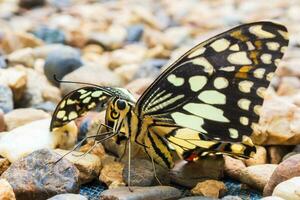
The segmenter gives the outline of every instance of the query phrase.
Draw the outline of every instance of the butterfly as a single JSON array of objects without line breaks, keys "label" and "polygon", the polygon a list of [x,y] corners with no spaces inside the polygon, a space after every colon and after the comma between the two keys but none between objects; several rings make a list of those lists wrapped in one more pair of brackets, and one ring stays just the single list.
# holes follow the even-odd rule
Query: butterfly
[{"label": "butterfly", "polygon": [[102,135],[103,139],[123,135],[129,139],[129,143],[134,142],[142,146],[146,153],[157,163],[171,169],[174,165],[172,153],[174,149],[182,159],[193,161],[208,154],[227,154],[240,157],[249,157],[255,153],[255,148],[249,136],[253,133],[253,127],[258,122],[265,92],[288,45],[288,35],[287,30],[284,26],[271,22],[256,22],[238,26],[211,38],[197,45],[187,52],[167,68],[146,90],[136,102],[130,92],[125,89],[92,85],[77,89],[66,95],[58,105],[53,114],[50,129],[58,128],[83,115],[96,107],[100,110],[106,109],[105,125],[109,130],[106,134]]}]

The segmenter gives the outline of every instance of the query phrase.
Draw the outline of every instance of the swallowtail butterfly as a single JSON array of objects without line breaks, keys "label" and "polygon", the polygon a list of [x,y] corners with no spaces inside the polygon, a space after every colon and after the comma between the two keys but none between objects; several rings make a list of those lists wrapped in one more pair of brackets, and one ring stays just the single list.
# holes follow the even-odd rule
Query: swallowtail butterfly
[{"label": "swallowtail butterfly", "polygon": [[218,153],[248,157],[256,150],[249,137],[253,131],[253,125],[258,122],[260,109],[263,103],[264,94],[282,57],[288,45],[288,35],[287,30],[284,26],[270,22],[256,22],[239,26],[220,34],[197,45],[182,56],[165,70],[147,89],[136,102],[132,96],[126,89],[96,86],[89,86],[78,89],[66,95],[58,105],[53,115],[50,130],[58,128],[79,117],[97,106],[106,109],[106,126],[112,130],[103,139],[117,135],[123,134],[133,142],[141,144],[150,157],[155,161],[165,167],[172,168],[174,164],[171,151],[175,150],[183,159],[194,160],[201,156],[212,153]]}]

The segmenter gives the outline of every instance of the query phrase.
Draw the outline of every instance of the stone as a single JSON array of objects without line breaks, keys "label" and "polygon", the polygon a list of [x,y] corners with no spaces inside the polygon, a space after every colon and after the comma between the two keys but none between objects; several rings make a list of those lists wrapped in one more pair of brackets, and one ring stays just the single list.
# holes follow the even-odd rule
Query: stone
[{"label": "stone", "polygon": [[238,196],[234,196],[228,195],[229,196],[225,196],[220,200],[241,200],[243,199]]},{"label": "stone", "polygon": [[126,64],[128,65],[123,65],[115,69],[114,72],[119,75],[123,79],[125,83],[127,83],[132,80],[134,75],[139,68],[139,65],[135,64]]},{"label": "stone", "polygon": [[295,145],[300,143],[300,125],[299,127],[300,108],[297,104],[297,95],[292,97],[290,96],[280,96],[272,95],[264,100],[264,105],[261,110],[260,119],[260,123],[254,128],[254,132],[251,137],[254,143],[260,145]]},{"label": "stone", "polygon": [[65,34],[62,30],[48,27],[46,26],[41,26],[34,30],[33,33],[34,35],[44,41],[49,44],[54,43],[64,43],[65,41]]},{"label": "stone", "polygon": [[118,162],[112,162],[103,166],[102,171],[101,169],[99,180],[103,182],[108,186],[112,185],[112,184],[116,186],[125,186],[125,184],[123,180],[122,171],[123,173],[124,166],[122,163]]},{"label": "stone", "polygon": [[169,49],[173,49],[178,47],[189,38],[190,30],[188,27],[181,27],[177,26],[179,27],[171,27],[167,29],[164,33],[164,37],[163,44]]},{"label": "stone", "polygon": [[143,34],[144,30],[144,26],[141,24],[138,24],[130,26],[127,28],[127,42],[131,43],[136,42],[138,42],[141,38]]},{"label": "stone", "polygon": [[49,119],[38,120],[19,127],[12,130],[8,132],[2,132],[0,139],[0,155],[6,158],[12,163],[20,158],[29,154],[36,150],[43,148],[72,148],[77,140],[77,128],[74,122],[66,125],[51,132],[49,131],[50,123],[51,119],[47,118]]},{"label": "stone", "polygon": [[15,109],[12,111],[5,114],[4,117],[7,131],[9,131],[20,126],[27,124],[34,121],[44,119],[52,117],[47,113],[41,110],[36,109],[32,108],[21,108],[19,109]]},{"label": "stone", "polygon": [[181,191],[173,187],[167,186],[155,186],[151,187],[131,187],[131,189],[135,192],[131,192],[128,187],[123,187],[111,189],[106,190],[101,193],[100,199],[103,200],[141,200],[152,199],[159,200],[178,199],[181,195]]},{"label": "stone", "polygon": [[3,179],[0,179],[0,199],[3,200],[16,200],[16,198],[12,187],[7,180]]},{"label": "stone", "polygon": [[217,198],[214,198],[202,196],[192,196],[188,197],[181,198],[178,200],[217,200]]},{"label": "stone", "polygon": [[0,157],[0,175],[5,171],[7,170],[10,165],[10,163],[8,159],[6,158],[4,158]]},{"label": "stone", "polygon": [[4,69],[8,67],[7,63],[7,59],[3,56],[0,55],[0,69]]},{"label": "stone", "polygon": [[[101,165],[101,160],[96,155],[90,154],[86,154],[83,156],[84,153],[76,151],[71,152],[73,153],[69,153],[70,152],[69,150],[57,149],[56,148],[55,152],[62,156],[67,155],[64,157],[71,162],[76,166],[80,173],[79,178],[80,184],[88,183],[89,182],[98,177],[102,166]],[[70,154],[66,155],[67,153]]]},{"label": "stone", "polygon": [[224,167],[224,171],[225,175],[233,179],[238,180],[240,177],[241,171],[246,168],[246,166],[242,160],[236,159],[229,156],[224,156],[224,160],[225,162]]},{"label": "stone", "polygon": [[247,166],[257,165],[262,164],[266,164],[267,162],[267,152],[265,148],[265,147],[260,146],[256,146],[256,154],[252,157],[254,158],[250,158],[244,161]]},{"label": "stone", "polygon": [[95,145],[94,141],[88,141],[87,144],[83,145],[80,149],[80,152],[86,152],[90,150],[92,147],[92,151],[91,149],[90,154],[96,155],[101,161],[102,159],[106,154],[105,155],[105,150],[102,144],[101,143],[97,143],[95,147],[94,145]]},{"label": "stone", "polygon": [[48,113],[53,113],[57,105],[57,104],[51,101],[45,101],[40,103],[39,103],[32,106],[34,108],[40,110],[42,110]]},{"label": "stone", "polygon": [[275,187],[280,183],[294,177],[299,176],[300,176],[300,154],[296,154],[296,155],[290,157],[279,164],[272,175],[264,189],[263,194],[264,196],[268,196],[272,195],[272,193]]},{"label": "stone", "polygon": [[42,6],[47,2],[44,0],[19,0],[19,6],[23,8],[29,9],[40,6]]},{"label": "stone", "polygon": [[141,78],[139,79],[135,79],[126,85],[125,88],[127,89],[134,94],[137,94],[139,97],[151,84],[152,82],[153,84],[154,79],[152,78]]},{"label": "stone", "polygon": [[268,152],[268,156],[271,164],[279,164],[284,156],[291,151],[291,148],[288,146],[270,146],[270,148],[269,146],[267,150]]},{"label": "stone", "polygon": [[25,200],[30,199],[43,200],[48,198],[57,194],[66,193],[75,193],[79,191],[79,173],[76,167],[72,163],[65,159],[55,163],[60,157],[59,155],[47,149],[42,149],[35,151],[27,156],[20,159],[12,164],[0,177],[6,179],[11,185],[15,193],[16,199]]},{"label": "stone", "polygon": [[[85,83],[90,83],[95,84],[101,86],[121,86],[123,83],[122,79],[118,75],[114,73],[110,70],[106,68],[102,67],[94,66],[84,66],[80,68],[68,74],[68,75],[64,76],[63,81],[77,81]],[[64,95],[74,90],[84,86],[84,84],[61,84],[60,87],[63,95]]]},{"label": "stone", "polygon": [[9,111],[13,110],[14,105],[12,104],[14,103],[13,100],[13,95],[12,91],[8,86],[4,85],[0,85],[0,91],[1,95],[0,98],[0,102],[1,116],[3,116],[3,112],[9,112]]},{"label": "stone", "polygon": [[270,196],[266,197],[260,199],[262,200],[286,200],[280,197],[274,196],[273,196]]},{"label": "stone", "polygon": [[61,46],[61,48],[59,48],[54,51],[50,52],[47,56],[45,60],[44,70],[45,74],[49,81],[53,83],[55,85],[60,85],[54,80],[53,76],[56,75],[56,77],[60,80],[67,74],[81,67],[83,64],[81,60],[79,51],[71,47],[67,46]]},{"label": "stone", "polygon": [[6,127],[4,119],[4,113],[0,107],[0,132],[2,132],[6,130]]},{"label": "stone", "polygon": [[141,78],[155,78],[161,73],[161,69],[167,62],[167,60],[165,59],[149,59],[151,60],[146,60],[146,61],[142,63],[139,69],[134,76],[134,79]]},{"label": "stone", "polygon": [[184,161],[182,160],[176,163],[175,164],[174,168],[172,168],[170,172],[171,176],[171,182],[176,183],[176,184],[190,188],[195,187],[197,183],[206,180],[211,179],[218,180],[222,178],[223,178],[224,166],[224,162],[223,157],[216,156],[218,157],[208,157],[202,158],[198,160],[195,162],[190,162]]},{"label": "stone", "polygon": [[274,164],[264,164],[260,165],[256,165],[245,168],[241,170],[240,176],[239,180],[243,183],[244,183],[252,187],[261,191],[262,191],[272,175],[278,165]]},{"label": "stone", "polygon": [[193,195],[200,195],[208,197],[217,198],[224,196],[224,195],[227,190],[225,185],[223,182],[214,180],[205,180],[207,181],[199,182],[191,191]]},{"label": "stone", "polygon": [[7,60],[9,64],[14,66],[18,64],[24,65],[24,66],[28,67],[33,68],[35,60],[34,54],[33,53],[33,49],[31,48],[23,48],[18,50],[17,50],[11,53],[7,56]]},{"label": "stone", "polygon": [[46,200],[88,200],[85,196],[78,194],[74,194],[68,193],[70,194],[65,193],[67,194],[62,194],[56,195]]},{"label": "stone", "polygon": [[300,199],[300,176],[299,176],[287,180],[280,183],[274,188],[272,195],[280,197],[286,200],[293,200]]},{"label": "stone", "polygon": [[[132,159],[131,162],[131,167],[130,186],[151,186],[160,184],[164,185],[169,185],[170,183],[170,176],[167,169],[164,168],[159,165],[155,164],[156,175],[160,182],[160,183],[158,181],[155,177],[155,175],[152,162],[147,159]],[[123,170],[123,177],[127,185],[128,185],[128,164],[127,161]]]}]

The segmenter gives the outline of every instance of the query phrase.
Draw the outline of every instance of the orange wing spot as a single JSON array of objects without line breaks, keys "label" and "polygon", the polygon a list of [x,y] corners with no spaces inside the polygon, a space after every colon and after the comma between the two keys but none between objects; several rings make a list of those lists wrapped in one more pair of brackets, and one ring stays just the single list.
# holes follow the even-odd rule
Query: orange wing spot
[{"label": "orange wing spot", "polygon": [[248,72],[254,67],[252,66],[245,66],[241,67],[237,73],[235,75],[236,78],[247,79],[248,76]]},{"label": "orange wing spot", "polygon": [[230,35],[235,38],[239,40],[244,42],[249,40],[249,38],[247,36],[243,35],[241,30],[237,30],[237,31],[232,32]]},{"label": "orange wing spot", "polygon": [[197,153],[193,152],[190,156],[185,159],[187,161],[191,162],[195,161],[199,158]]},{"label": "orange wing spot", "polygon": [[258,51],[251,51],[249,56],[251,59],[255,64],[256,66],[258,63],[258,53],[259,55]]},{"label": "orange wing spot", "polygon": [[254,44],[257,49],[261,49],[262,45],[262,42],[258,40],[254,42]]}]

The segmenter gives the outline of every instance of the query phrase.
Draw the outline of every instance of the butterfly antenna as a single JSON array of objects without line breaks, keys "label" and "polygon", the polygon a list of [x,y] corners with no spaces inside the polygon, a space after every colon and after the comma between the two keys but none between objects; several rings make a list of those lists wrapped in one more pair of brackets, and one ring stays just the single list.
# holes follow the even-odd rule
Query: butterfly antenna
[{"label": "butterfly antenna", "polygon": [[57,78],[56,74],[54,74],[53,77],[54,80],[59,83],[66,83],[79,84],[88,85],[96,87],[100,87],[100,86],[95,84],[83,82],[72,81],[68,81],[62,80]]}]

